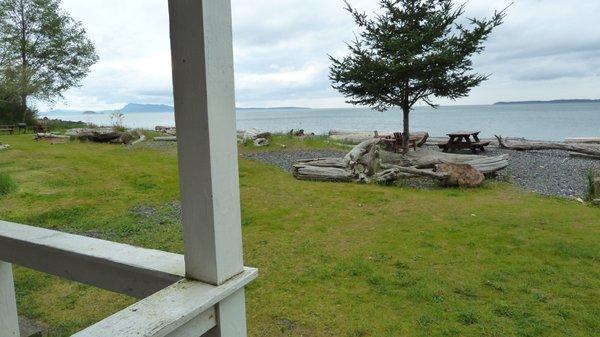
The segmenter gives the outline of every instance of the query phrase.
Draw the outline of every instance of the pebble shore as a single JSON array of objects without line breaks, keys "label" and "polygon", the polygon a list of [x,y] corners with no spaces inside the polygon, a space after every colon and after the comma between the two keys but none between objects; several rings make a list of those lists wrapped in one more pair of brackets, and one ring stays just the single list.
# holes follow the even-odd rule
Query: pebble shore
[{"label": "pebble shore", "polygon": [[[492,156],[503,154],[510,154],[510,163],[507,169],[499,173],[497,179],[511,182],[527,190],[544,195],[564,197],[582,197],[586,190],[586,173],[590,170],[600,170],[600,160],[571,157],[567,152],[554,150],[540,151],[525,151],[521,152],[490,147],[483,155]],[[299,151],[279,151],[244,154],[245,158],[256,160],[277,166],[287,171],[291,171],[293,163],[301,159],[328,157],[342,157],[346,153],[341,151],[307,150]]]}]

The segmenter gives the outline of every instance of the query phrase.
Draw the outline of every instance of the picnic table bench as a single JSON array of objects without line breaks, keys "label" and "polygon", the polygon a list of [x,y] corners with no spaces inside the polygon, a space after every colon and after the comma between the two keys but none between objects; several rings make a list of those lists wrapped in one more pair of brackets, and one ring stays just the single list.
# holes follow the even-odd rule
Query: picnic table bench
[{"label": "picnic table bench", "polygon": [[15,125],[0,125],[0,132],[7,132],[12,135],[13,134],[14,134],[15,129]]},{"label": "picnic table bench", "polygon": [[478,150],[485,151],[485,147],[491,143],[489,142],[481,141],[478,136],[480,133],[480,131],[458,131],[447,134],[450,139],[446,142],[438,144],[439,148],[443,150],[443,152],[452,152],[456,150],[466,149],[470,149],[474,154]]},{"label": "picnic table bench", "polygon": [[[386,144],[387,148],[395,152],[402,150],[404,142],[403,133],[398,132],[394,132],[393,135],[380,135],[376,133],[374,137],[379,138]],[[413,147],[417,151],[417,139],[411,137],[409,140],[409,147]]]}]

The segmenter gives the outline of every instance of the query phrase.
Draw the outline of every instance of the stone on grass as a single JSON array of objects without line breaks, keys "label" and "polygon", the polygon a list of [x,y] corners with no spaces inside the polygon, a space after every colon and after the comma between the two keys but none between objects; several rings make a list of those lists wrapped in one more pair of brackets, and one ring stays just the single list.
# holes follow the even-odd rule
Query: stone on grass
[{"label": "stone on grass", "polygon": [[443,185],[447,186],[470,187],[478,187],[482,185],[485,180],[484,174],[470,165],[466,164],[440,164],[436,166],[436,171],[440,173],[445,173],[449,175],[448,178],[443,181]]}]

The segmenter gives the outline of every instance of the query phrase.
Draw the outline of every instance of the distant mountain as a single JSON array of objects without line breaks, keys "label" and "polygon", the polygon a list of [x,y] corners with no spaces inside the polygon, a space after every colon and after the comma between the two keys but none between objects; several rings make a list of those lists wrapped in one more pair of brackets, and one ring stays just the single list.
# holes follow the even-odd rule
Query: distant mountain
[{"label": "distant mountain", "polygon": [[82,110],[59,109],[58,109],[54,109],[56,110],[51,110],[44,113],[43,112],[40,114],[49,116],[58,115],[84,115],[105,114],[109,114],[114,112],[116,110],[104,110],[100,111]]},{"label": "distant mountain", "polygon": [[[61,109],[51,110],[45,113],[45,115],[79,115],[110,114],[114,112],[120,112],[124,114],[147,113],[155,113],[174,112],[174,107],[169,105],[157,104],[149,104],[129,103],[119,110],[104,110],[100,111],[82,110],[75,110]],[[235,108],[238,110],[298,110],[311,109],[304,107],[278,107],[260,108],[256,107],[246,108]]]},{"label": "distant mountain", "polygon": [[600,103],[600,99],[560,99],[560,100],[538,101],[529,101],[497,102],[493,104],[495,105],[508,105],[531,104],[550,104],[573,103]]},{"label": "distant mountain", "polygon": [[270,107],[266,108],[254,107],[244,108],[236,107],[236,110],[309,110],[312,108],[304,107]]},{"label": "distant mountain", "polygon": [[173,106],[158,104],[145,104],[129,103],[119,111],[125,113],[142,113],[163,112],[173,112],[174,108]]}]

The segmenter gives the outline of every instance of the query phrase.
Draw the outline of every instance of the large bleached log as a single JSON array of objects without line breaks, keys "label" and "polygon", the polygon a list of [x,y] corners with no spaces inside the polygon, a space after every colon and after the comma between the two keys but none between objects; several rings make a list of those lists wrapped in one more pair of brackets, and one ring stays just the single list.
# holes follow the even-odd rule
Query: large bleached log
[{"label": "large bleached log", "polygon": [[177,136],[166,136],[162,137],[154,137],[153,140],[155,141],[172,142],[176,142],[177,140]]},{"label": "large bleached log", "polygon": [[[377,133],[374,131],[352,131],[330,130],[329,133],[329,138],[332,140],[344,143],[357,144],[366,141],[375,137],[377,135],[382,136],[386,133]],[[427,141],[430,135],[426,132],[420,131],[410,132],[410,137],[411,141],[415,141],[418,147],[422,147]]]},{"label": "large bleached log", "polygon": [[361,158],[370,151],[372,147],[378,144],[381,140],[378,138],[371,138],[361,143],[353,148],[344,158],[344,163],[348,166],[353,167],[357,163],[358,163]]},{"label": "large bleached log", "polygon": [[436,179],[443,180],[448,178],[449,174],[437,172],[430,169],[421,169],[414,167],[405,167],[393,165],[388,166],[388,168],[396,169],[400,172],[413,176],[421,176]]},{"label": "large bleached log", "polygon": [[413,166],[421,169],[428,168],[433,168],[437,165],[442,164],[468,164],[485,174],[489,174],[506,168],[509,164],[509,156],[505,154],[503,155],[490,157],[484,156],[455,154],[425,149],[402,154],[384,151],[380,153],[381,159],[383,163],[404,166]]},{"label": "large bleached log", "polygon": [[585,154],[593,156],[600,156],[600,145],[566,143],[552,142],[537,142],[520,139],[506,139],[496,135],[501,148],[520,151],[535,150],[560,150]]},{"label": "large bleached log", "polygon": [[314,166],[309,163],[307,164],[295,164],[293,167],[293,174],[295,178],[302,180],[330,181],[334,181],[349,182],[355,180],[356,176],[354,172],[348,169],[335,167]]},{"label": "large bleached log", "polygon": [[600,144],[600,137],[581,137],[579,138],[567,138],[565,139],[565,143],[587,144]]}]

